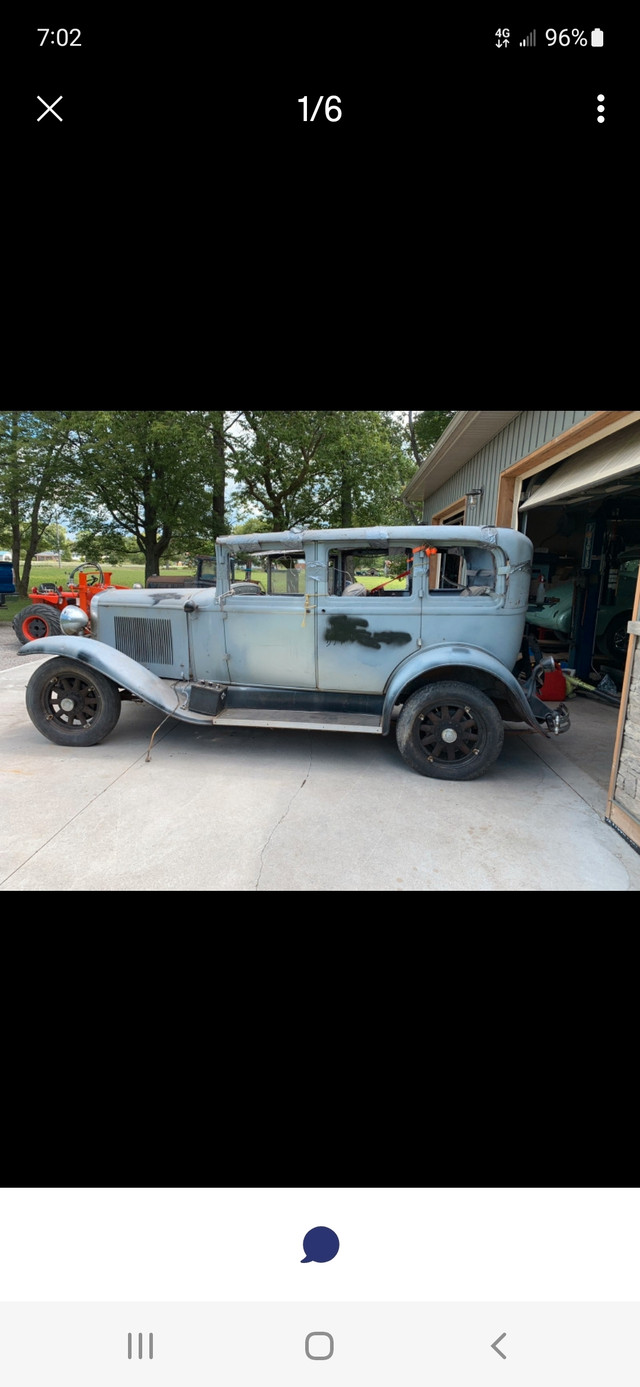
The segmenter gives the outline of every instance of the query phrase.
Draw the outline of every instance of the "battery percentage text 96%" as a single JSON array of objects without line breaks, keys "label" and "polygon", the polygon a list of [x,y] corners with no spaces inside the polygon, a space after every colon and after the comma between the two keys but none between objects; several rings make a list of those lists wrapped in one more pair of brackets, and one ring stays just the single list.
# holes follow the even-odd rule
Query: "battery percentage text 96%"
[{"label": "battery percentage text 96%", "polygon": [[569,29],[563,29],[559,33],[554,29],[547,29],[546,34],[546,38],[549,46],[553,46],[557,41],[560,46],[568,46],[572,43],[577,46],[587,46],[587,39],[584,32],[574,28],[569,33]]},{"label": "battery percentage text 96%", "polygon": [[308,115],[308,98],[305,96],[298,99],[298,104],[303,104],[303,121],[305,122],[309,120],[313,123],[324,101],[324,112],[325,118],[331,122],[335,122],[341,119],[342,114],[341,105],[341,99],[334,95],[326,98],[322,96],[319,98],[311,115]]}]

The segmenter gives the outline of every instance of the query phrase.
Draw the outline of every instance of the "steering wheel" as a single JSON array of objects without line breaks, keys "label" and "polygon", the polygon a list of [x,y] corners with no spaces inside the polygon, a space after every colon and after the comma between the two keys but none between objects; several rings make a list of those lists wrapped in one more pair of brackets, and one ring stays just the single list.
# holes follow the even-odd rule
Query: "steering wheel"
[{"label": "steering wheel", "polygon": [[[71,585],[75,574],[85,570],[98,574],[100,584],[104,584],[104,576],[102,568],[99,564],[91,564],[85,563],[77,566],[69,576],[69,585]],[[95,577],[88,582],[88,586],[96,585],[96,579]]]}]

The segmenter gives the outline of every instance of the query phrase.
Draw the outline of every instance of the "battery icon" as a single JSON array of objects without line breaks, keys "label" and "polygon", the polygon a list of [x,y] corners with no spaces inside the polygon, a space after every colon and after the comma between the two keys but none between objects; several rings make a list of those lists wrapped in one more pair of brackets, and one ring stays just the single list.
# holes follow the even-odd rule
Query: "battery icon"
[{"label": "battery icon", "polygon": [[602,47],[604,37],[602,29],[596,27],[591,33],[591,46],[598,47]]}]

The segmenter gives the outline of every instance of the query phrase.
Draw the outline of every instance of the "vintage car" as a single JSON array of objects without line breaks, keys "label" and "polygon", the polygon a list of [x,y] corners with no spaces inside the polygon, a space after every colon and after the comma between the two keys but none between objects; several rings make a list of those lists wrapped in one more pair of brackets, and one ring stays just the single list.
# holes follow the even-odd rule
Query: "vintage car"
[{"label": "vintage car", "polygon": [[[105,590],[91,602],[91,638],[78,634],[80,618],[75,607],[61,613],[62,635],[30,643],[28,651],[54,657],[37,668],[26,687],[27,710],[36,728],[59,747],[99,744],[117,724],[123,699],[134,697],[181,721],[195,725],[327,730],[387,735],[395,725],[398,748],[410,768],[434,779],[465,780],[481,776],[500,755],[506,721],[547,735],[566,730],[570,722],[564,705],[552,710],[537,697],[538,681],[554,661],[547,656],[523,683],[517,675],[527,609],[533,546],[524,534],[500,527],[410,526],[223,536],[216,543],[217,585],[211,589]],[[265,580],[237,580],[232,576],[235,556],[248,553]]]}]

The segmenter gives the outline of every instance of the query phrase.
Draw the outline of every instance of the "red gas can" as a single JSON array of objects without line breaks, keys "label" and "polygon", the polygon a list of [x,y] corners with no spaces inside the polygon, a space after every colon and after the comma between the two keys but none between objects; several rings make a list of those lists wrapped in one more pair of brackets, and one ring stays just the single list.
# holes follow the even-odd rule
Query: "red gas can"
[{"label": "red gas can", "polygon": [[560,701],[564,699],[566,695],[566,682],[564,674],[560,667],[556,663],[555,668],[551,671],[546,672],[538,695],[541,700],[548,701]]}]

